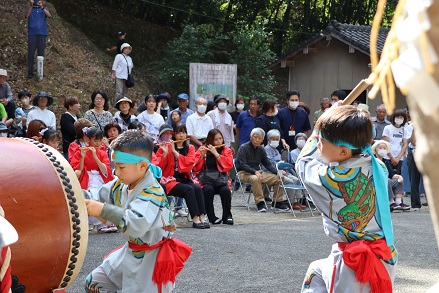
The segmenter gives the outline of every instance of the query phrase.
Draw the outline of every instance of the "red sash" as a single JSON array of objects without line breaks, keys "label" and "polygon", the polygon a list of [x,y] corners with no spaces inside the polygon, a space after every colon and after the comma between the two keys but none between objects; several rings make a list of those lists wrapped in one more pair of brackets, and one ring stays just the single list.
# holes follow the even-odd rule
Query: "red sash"
[{"label": "red sash", "polygon": [[355,271],[355,275],[358,282],[363,283],[370,283],[371,293],[392,293],[392,283],[387,270],[381,260],[387,260],[392,258],[390,249],[387,245],[385,239],[380,239],[374,241],[358,240],[350,243],[344,242],[339,242],[338,245],[339,249],[343,252],[343,261],[348,267]]},{"label": "red sash", "polygon": [[189,257],[192,251],[191,247],[185,243],[175,238],[168,238],[155,244],[150,246],[146,244],[137,244],[130,242],[128,242],[130,249],[138,251],[148,251],[161,248],[158,253],[152,277],[153,282],[157,284],[158,290],[161,293],[163,285],[169,282],[175,283],[177,274],[183,269],[184,263]]}]

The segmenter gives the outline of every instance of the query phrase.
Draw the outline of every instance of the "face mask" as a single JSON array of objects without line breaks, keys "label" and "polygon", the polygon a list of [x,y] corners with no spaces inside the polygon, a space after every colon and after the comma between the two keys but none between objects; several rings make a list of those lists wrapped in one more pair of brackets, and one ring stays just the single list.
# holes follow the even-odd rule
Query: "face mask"
[{"label": "face mask", "polygon": [[206,112],[207,106],[205,105],[198,105],[197,107],[197,111],[202,114]]},{"label": "face mask", "polygon": [[21,99],[21,104],[24,106],[26,106],[30,104],[29,98],[23,98],[25,99]]},{"label": "face mask", "polygon": [[243,104],[237,104],[236,108],[239,110],[243,110],[245,105]]},{"label": "face mask", "polygon": [[404,121],[404,119],[395,119],[394,121],[396,125],[401,125]]},{"label": "face mask", "polygon": [[379,149],[378,151],[377,149],[377,154],[381,157],[385,157],[387,154],[387,150],[383,149]]},{"label": "face mask", "polygon": [[306,142],[305,140],[297,140],[296,144],[299,149],[301,149],[305,146]]},{"label": "face mask", "polygon": [[227,103],[223,102],[219,102],[221,103],[218,103],[218,109],[221,110],[225,110],[227,106]]},{"label": "face mask", "polygon": [[166,142],[170,141],[172,138],[172,134],[162,134],[161,139],[161,141]]},{"label": "face mask", "polygon": [[278,113],[278,109],[276,109],[274,113],[274,115],[275,117]]},{"label": "face mask", "polygon": [[300,102],[289,102],[289,107],[294,109],[298,107],[299,103]]},{"label": "face mask", "polygon": [[270,144],[271,147],[276,148],[279,146],[279,141],[271,141]]}]

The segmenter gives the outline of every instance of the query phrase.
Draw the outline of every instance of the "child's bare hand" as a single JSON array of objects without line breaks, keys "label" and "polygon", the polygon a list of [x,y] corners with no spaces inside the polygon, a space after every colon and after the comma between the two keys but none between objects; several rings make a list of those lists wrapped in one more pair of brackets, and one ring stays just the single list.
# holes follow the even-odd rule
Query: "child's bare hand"
[{"label": "child's bare hand", "polygon": [[93,200],[85,199],[86,206],[87,210],[89,216],[92,216],[99,217],[104,205],[104,203]]},{"label": "child's bare hand", "polygon": [[88,147],[80,147],[80,149],[81,157],[85,157],[86,153],[89,149]]}]

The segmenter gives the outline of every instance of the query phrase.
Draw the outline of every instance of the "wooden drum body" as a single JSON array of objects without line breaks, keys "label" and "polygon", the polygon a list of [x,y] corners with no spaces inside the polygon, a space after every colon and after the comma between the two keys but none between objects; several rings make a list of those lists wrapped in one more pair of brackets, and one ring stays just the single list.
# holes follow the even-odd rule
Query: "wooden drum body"
[{"label": "wooden drum body", "polygon": [[26,285],[26,292],[41,292],[46,293],[53,289],[67,287],[74,281],[80,270],[86,254],[88,238],[88,224],[87,213],[84,199],[80,185],[70,165],[59,152],[48,146],[30,139],[0,138],[0,203],[5,211],[6,219],[14,226],[18,233],[19,239],[15,244],[11,245],[12,257],[11,261],[12,269],[12,275],[16,275],[20,283]]}]

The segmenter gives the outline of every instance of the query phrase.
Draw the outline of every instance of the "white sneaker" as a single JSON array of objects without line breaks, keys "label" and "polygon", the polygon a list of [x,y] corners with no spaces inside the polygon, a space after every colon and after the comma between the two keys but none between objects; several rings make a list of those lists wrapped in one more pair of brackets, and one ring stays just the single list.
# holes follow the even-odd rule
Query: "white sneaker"
[{"label": "white sneaker", "polygon": [[186,209],[180,208],[182,209],[179,209],[175,211],[175,215],[174,216],[186,217],[188,214],[185,210]]},{"label": "white sneaker", "polygon": [[117,227],[115,225],[111,225],[109,226],[103,226],[99,228],[98,229],[98,233],[113,233],[118,231]]}]

